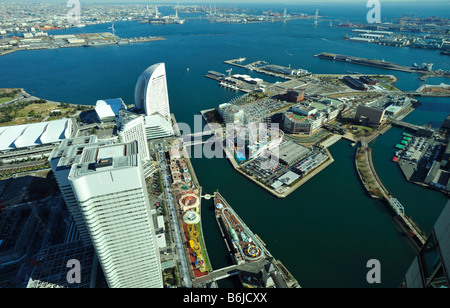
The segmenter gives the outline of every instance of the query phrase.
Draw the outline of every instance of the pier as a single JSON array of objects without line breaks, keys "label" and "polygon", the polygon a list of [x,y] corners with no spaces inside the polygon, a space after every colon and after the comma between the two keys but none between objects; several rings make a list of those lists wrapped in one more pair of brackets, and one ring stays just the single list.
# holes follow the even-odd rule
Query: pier
[{"label": "pier", "polygon": [[419,228],[410,218],[405,215],[405,210],[402,204],[395,198],[391,194],[383,184],[377,174],[372,161],[371,147],[370,149],[366,143],[356,150],[355,164],[359,177],[367,192],[371,197],[385,202],[393,212],[395,214],[394,219],[402,230],[408,237],[415,248],[420,251],[421,247],[425,244],[426,238],[425,234]]},{"label": "pier", "polygon": [[[249,229],[219,192],[214,193],[214,200],[217,224],[235,264],[230,266],[215,270],[204,276],[194,279],[194,287],[204,287],[209,284],[228,277],[238,275],[243,285],[247,287],[266,288],[274,287],[283,288],[299,288],[300,286],[297,281],[281,263],[273,258],[269,251],[265,248],[265,244]],[[252,279],[243,279],[243,277],[250,278]]]},{"label": "pier", "polygon": [[343,62],[360,65],[392,70],[405,72],[410,73],[417,73],[422,74],[427,77],[450,77],[450,74],[446,73],[439,73],[435,71],[429,70],[419,67],[411,67],[405,66],[390,62],[384,61],[385,60],[368,59],[357,57],[336,54],[324,52],[313,56],[323,59],[336,61]]}]

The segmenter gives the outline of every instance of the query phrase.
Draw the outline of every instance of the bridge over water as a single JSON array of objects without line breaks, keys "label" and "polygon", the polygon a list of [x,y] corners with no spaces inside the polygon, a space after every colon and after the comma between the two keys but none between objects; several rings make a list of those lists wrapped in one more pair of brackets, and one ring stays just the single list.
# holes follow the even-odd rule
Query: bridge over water
[{"label": "bridge over water", "polygon": [[255,262],[250,263],[246,263],[239,265],[234,265],[215,270],[207,275],[195,279],[194,284],[203,284],[218,281],[238,274],[243,271],[244,272],[257,273],[263,268],[266,263],[267,265],[267,260],[263,259]]},{"label": "bridge over water", "polygon": [[431,137],[434,133],[434,130],[430,128],[425,127],[413,124],[398,120],[390,119],[389,122],[394,126],[395,126],[409,130],[410,130],[422,135],[429,136]]}]

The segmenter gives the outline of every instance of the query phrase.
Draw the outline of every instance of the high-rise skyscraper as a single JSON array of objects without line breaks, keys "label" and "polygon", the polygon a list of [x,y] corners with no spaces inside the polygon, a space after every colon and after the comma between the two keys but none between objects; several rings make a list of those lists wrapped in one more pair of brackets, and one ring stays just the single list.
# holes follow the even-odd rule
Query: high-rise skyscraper
[{"label": "high-rise skyscraper", "polygon": [[93,146],[111,145],[113,141],[109,140],[98,142],[96,135],[80,137],[63,140],[59,146],[53,150],[49,158],[49,162],[65,202],[65,203],[75,222],[81,239],[86,246],[92,246],[91,239],[83,218],[71,184],[68,178],[72,165],[80,161],[81,155],[86,147]]},{"label": "high-rise skyscraper", "polygon": [[138,141],[133,141],[128,143],[85,148],[78,163],[73,165],[68,176],[88,231],[109,286],[113,288],[158,288],[163,287],[159,253],[148,198],[144,174],[138,152]]},{"label": "high-rise skyscraper", "polygon": [[435,223],[433,228],[425,243],[413,261],[406,273],[402,286],[408,288],[443,288],[448,289],[450,285],[450,200],[446,205]]},{"label": "high-rise skyscraper", "polygon": [[135,104],[136,108],[144,112],[148,116],[158,113],[163,116],[166,120],[170,120],[170,113],[168,93],[166,77],[165,63],[158,63],[151,66],[144,71],[138,80],[135,90]]},{"label": "high-rise skyscraper", "polygon": [[146,69],[139,78],[135,90],[135,108],[145,114],[145,127],[147,139],[157,139],[172,136],[173,132],[169,103],[167,84],[165,67],[165,63],[157,63]]}]

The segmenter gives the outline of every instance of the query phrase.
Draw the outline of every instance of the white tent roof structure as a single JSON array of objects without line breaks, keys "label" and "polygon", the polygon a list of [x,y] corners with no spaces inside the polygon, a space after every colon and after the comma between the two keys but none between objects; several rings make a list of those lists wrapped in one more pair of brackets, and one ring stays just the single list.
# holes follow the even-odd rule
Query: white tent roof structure
[{"label": "white tent roof structure", "polygon": [[72,132],[71,119],[62,119],[49,122],[44,122],[29,124],[5,127],[0,127],[0,151],[10,150],[36,146],[58,142],[64,139],[69,138]]}]

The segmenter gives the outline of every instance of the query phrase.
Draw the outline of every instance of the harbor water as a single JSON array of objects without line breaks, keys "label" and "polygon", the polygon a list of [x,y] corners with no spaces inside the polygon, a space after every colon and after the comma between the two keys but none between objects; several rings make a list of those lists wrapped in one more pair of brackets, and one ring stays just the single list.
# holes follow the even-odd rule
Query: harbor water
[{"label": "harbor water", "polygon": [[[78,104],[93,105],[100,99],[121,97],[129,105],[134,103],[134,88],[138,77],[150,64],[166,62],[168,86],[171,111],[179,122],[194,124],[194,115],[203,110],[212,108],[241,94],[218,86],[217,82],[204,77],[209,70],[225,73],[231,67],[222,61],[246,56],[246,62],[265,60],[274,64],[306,69],[314,73],[344,73],[351,71],[372,74],[393,74],[400,78],[396,85],[403,90],[414,90],[424,83],[417,75],[318,59],[313,55],[326,52],[384,60],[410,66],[414,63],[433,62],[435,68],[450,69],[450,58],[435,51],[393,47],[346,41],[344,37],[351,29],[329,27],[330,21],[322,21],[314,28],[312,19],[262,24],[210,24],[205,20],[189,20],[183,25],[152,25],[133,22],[119,22],[115,24],[118,37],[163,36],[168,40],[118,46],[48,50],[23,51],[0,57],[0,88],[14,87],[23,88],[29,93],[50,100]],[[344,140],[330,147],[335,162],[285,199],[278,199],[237,173],[226,159],[192,158],[196,174],[205,192],[212,193],[218,189],[248,226],[266,243],[273,256],[282,262],[303,287],[398,287],[416,252],[392,219],[392,214],[382,202],[370,198],[359,181],[353,162],[356,149]],[[403,130],[393,128],[372,143],[374,164],[383,183],[403,205],[407,215],[412,217],[427,234],[448,200],[443,194],[406,182],[397,165],[390,161]],[[205,201],[202,211],[202,221],[207,248],[214,269],[232,264],[217,226],[212,205]],[[422,105],[404,120],[415,124],[439,126],[450,112],[449,98],[421,98]],[[332,21],[342,20],[363,21],[368,9],[364,6],[314,5],[288,5],[288,10],[313,14],[317,8]],[[371,259],[378,259],[381,265],[381,284],[371,285],[366,282],[367,262]],[[98,25],[52,32],[54,34],[85,32],[107,32],[110,25]],[[385,18],[400,17],[416,8],[387,6]],[[425,16],[443,14],[435,6],[430,5],[419,13]],[[266,76],[232,66],[233,73],[245,73],[268,80]],[[284,7],[254,6],[255,10],[270,9],[282,12]],[[443,79],[430,79],[433,84],[450,81]]]}]

